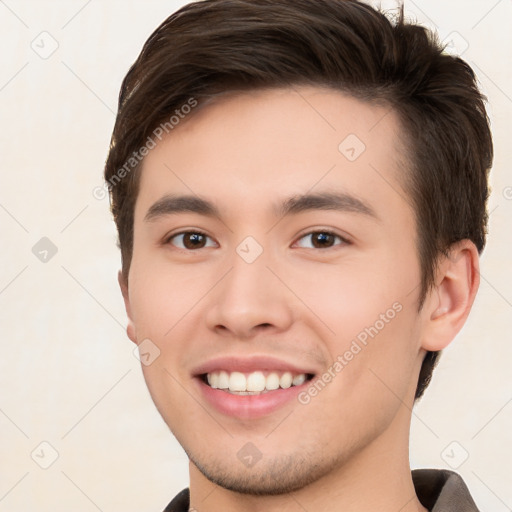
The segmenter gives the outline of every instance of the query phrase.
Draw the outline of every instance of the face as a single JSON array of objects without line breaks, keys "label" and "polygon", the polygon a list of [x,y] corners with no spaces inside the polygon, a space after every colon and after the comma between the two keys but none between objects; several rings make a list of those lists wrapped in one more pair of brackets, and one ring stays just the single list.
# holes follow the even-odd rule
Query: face
[{"label": "face", "polygon": [[417,309],[420,279],[414,213],[399,182],[404,169],[398,120],[387,108],[370,105],[331,90],[305,87],[226,95],[194,113],[151,150],[144,162],[135,210],[133,255],[125,297],[130,323],[127,333],[148,353],[142,370],[158,410],[192,461],[193,466],[213,482],[239,492],[275,494],[291,491],[340,470],[361,454],[380,449],[379,443],[407,444],[408,417],[401,402],[412,405],[421,359],[422,314]]}]

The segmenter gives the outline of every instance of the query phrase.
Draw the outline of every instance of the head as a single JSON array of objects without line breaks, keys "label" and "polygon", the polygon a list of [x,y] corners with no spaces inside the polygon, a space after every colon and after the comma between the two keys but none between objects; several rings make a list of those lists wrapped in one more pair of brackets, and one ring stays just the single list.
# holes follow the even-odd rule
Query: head
[{"label": "head", "polygon": [[[349,438],[341,451],[357,450],[393,422],[400,406],[379,407],[379,375],[385,375],[386,386],[401,390],[403,398],[419,399],[428,384],[440,351],[451,341],[467,316],[478,284],[475,275],[465,296],[445,276],[459,275],[467,254],[473,268],[485,244],[487,179],[492,159],[492,142],[484,104],[471,69],[463,60],[443,53],[441,44],[425,28],[405,22],[402,12],[396,21],[362,3],[338,0],[207,0],[187,5],[164,21],[149,39],[122,83],[118,113],[105,170],[122,256],[121,283],[130,319],[129,336],[138,343],[149,337],[163,355],[143,371],[156,404],[191,458],[205,473],[227,475],[224,466],[213,456],[202,460],[191,446],[186,429],[174,424],[168,407],[185,407],[186,397],[176,398],[187,379],[176,367],[195,368],[218,352],[289,354],[292,350],[317,379],[379,319],[378,345],[358,346],[361,352],[328,387],[356,385],[380,416],[361,439]],[[269,217],[269,206],[285,196],[347,190],[343,216],[344,252],[298,261],[281,253],[281,245],[299,227],[300,207],[293,216]],[[176,217],[161,198],[175,194],[207,198],[218,207],[219,219],[197,213],[204,205],[180,204],[188,223],[217,242],[192,259],[168,247]],[[250,235],[248,250],[263,251],[251,264],[243,261],[235,248]],[[260,295],[272,308],[267,317],[264,305],[236,295],[237,286],[246,286],[247,294]],[[271,463],[277,474],[294,463],[284,446],[282,456]],[[400,383],[384,369],[405,360]],[[333,395],[325,390],[313,406],[328,408]],[[314,460],[315,447],[304,442],[303,460]],[[333,209],[323,205],[319,225],[328,223]],[[192,353],[164,356],[194,345],[194,336],[201,339]],[[187,289],[199,283],[205,287],[198,296]],[[253,310],[255,326],[242,325]],[[356,400],[355,391],[346,391],[345,401]],[[315,280],[323,286],[313,294],[309,290]],[[228,430],[236,435],[238,426],[227,420]],[[299,345],[306,334],[317,341]],[[262,452],[277,450],[261,441]],[[362,367],[376,375],[360,377]],[[438,321],[449,310],[455,316]],[[189,411],[199,422],[202,413]],[[257,280],[269,286],[259,291]]]}]

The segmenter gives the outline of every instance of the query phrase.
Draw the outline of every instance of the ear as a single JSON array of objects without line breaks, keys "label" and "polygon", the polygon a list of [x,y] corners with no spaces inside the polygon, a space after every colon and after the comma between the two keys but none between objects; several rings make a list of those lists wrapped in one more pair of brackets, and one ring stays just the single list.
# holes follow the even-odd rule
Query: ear
[{"label": "ear", "polygon": [[124,278],[121,269],[118,273],[118,281],[122,294],[128,319],[127,327],[126,329],[127,335],[131,341],[137,344],[136,332],[131,311],[130,301],[129,297],[128,284]]},{"label": "ear", "polygon": [[453,340],[464,324],[472,307],[480,283],[479,262],[479,256],[476,246],[469,240],[462,240],[451,247],[448,257],[443,257],[439,263],[436,274],[436,285],[431,291],[425,304],[425,326],[422,341],[422,348],[429,351],[438,351],[444,349]]}]

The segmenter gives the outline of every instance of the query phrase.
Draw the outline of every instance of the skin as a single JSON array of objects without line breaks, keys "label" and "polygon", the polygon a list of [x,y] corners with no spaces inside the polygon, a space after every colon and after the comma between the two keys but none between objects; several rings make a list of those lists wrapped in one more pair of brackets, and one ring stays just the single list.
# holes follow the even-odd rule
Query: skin
[{"label": "skin", "polygon": [[[440,259],[435,286],[418,313],[420,273],[415,218],[399,179],[404,170],[401,129],[395,113],[324,88],[300,87],[223,95],[183,121],[145,157],[135,211],[133,256],[127,282],[119,276],[129,320],[127,334],[135,344],[149,338],[160,350],[160,356],[142,370],[156,407],[190,458],[191,506],[199,511],[332,511],[425,511],[414,494],[408,458],[409,428],[419,369],[426,350],[441,350],[450,343],[465,322],[478,287],[478,255],[474,244],[466,240],[454,245],[449,258]],[[314,369],[318,379],[349,348],[352,341],[398,301],[402,310],[306,405],[294,400],[269,415],[257,419],[235,418],[221,413],[204,400],[192,375],[194,368],[214,357],[268,355]],[[311,210],[283,217],[275,216],[270,205],[295,194],[341,190],[369,204],[379,219],[361,213],[331,210]],[[221,214],[221,220],[188,211],[144,220],[149,208],[165,194],[193,194],[214,202]],[[337,148],[348,134],[356,134],[367,148],[354,162],[349,161]],[[235,250],[248,235],[255,239],[264,252],[250,265]],[[254,444],[263,456],[252,468],[241,463],[236,454],[248,441]],[[200,249],[184,245],[188,239],[171,235],[198,230],[208,236]],[[325,248],[312,233],[327,229],[348,241],[333,237]]]}]

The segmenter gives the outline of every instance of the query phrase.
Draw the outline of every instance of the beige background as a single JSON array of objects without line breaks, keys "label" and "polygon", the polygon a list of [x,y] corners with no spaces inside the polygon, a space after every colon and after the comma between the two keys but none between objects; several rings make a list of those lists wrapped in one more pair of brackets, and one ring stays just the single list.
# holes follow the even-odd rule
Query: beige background
[{"label": "beige background", "polygon": [[[139,365],[124,331],[125,315],[115,279],[120,260],[107,200],[95,198],[92,191],[102,184],[102,169],[115,116],[117,94],[122,79],[148,35],[184,1],[71,0],[62,1],[4,0],[0,2],[1,65],[0,70],[0,246],[0,511],[158,511],[188,483],[187,459],[152,405]],[[496,156],[493,170],[489,243],[482,259],[482,283],[475,307],[464,329],[444,355],[430,390],[413,414],[411,460],[413,467],[458,467],[482,511],[503,512],[512,508],[510,478],[512,405],[510,320],[512,316],[511,230],[512,210],[512,152],[509,138],[512,115],[512,5],[511,0],[449,1],[405,0],[406,12],[455,42],[455,49],[473,66],[490,101]],[[48,237],[59,252],[41,262],[31,250],[42,237]],[[381,2],[387,8],[395,2]]]}]

